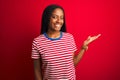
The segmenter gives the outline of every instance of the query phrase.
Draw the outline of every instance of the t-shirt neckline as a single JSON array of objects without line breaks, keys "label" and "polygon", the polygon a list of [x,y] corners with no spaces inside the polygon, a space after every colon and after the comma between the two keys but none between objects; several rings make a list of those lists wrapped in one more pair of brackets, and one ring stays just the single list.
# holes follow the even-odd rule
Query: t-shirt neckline
[{"label": "t-shirt neckline", "polygon": [[62,38],[63,34],[64,33],[60,32],[60,37],[56,38],[51,38],[46,34],[48,33],[44,33],[44,36],[50,40],[52,41],[56,40],[60,40]]}]

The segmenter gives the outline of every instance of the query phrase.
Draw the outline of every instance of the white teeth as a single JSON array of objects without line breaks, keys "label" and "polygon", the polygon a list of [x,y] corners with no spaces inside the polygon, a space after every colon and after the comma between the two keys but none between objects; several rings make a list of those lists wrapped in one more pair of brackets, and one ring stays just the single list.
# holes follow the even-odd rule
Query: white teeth
[{"label": "white teeth", "polygon": [[61,25],[57,24],[54,26],[61,27],[59,26]]}]

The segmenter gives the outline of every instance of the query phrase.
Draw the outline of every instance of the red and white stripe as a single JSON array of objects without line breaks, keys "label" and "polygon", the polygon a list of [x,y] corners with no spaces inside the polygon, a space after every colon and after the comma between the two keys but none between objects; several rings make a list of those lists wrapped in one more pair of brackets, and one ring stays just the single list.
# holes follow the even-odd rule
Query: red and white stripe
[{"label": "red and white stripe", "polygon": [[76,47],[75,42],[73,36],[69,33],[62,32],[62,37],[58,40],[51,40],[44,36],[46,35],[43,34],[34,39],[32,45],[32,58],[35,59],[41,58],[43,62],[42,61],[43,65],[42,67],[44,70],[44,77],[43,75],[44,80],[75,80],[75,70],[73,60],[73,56],[72,56],[75,51],[77,50]]}]

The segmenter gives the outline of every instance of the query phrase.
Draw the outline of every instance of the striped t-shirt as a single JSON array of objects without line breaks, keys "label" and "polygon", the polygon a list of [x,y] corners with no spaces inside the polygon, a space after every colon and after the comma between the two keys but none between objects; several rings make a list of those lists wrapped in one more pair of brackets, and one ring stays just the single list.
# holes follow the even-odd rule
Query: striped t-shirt
[{"label": "striped t-shirt", "polygon": [[42,60],[43,77],[43,80],[75,80],[75,70],[73,60],[73,53],[77,50],[73,36],[69,33],[63,32],[62,31],[59,38],[49,38],[46,33],[42,34],[33,40],[32,47],[32,57],[33,59],[37,59],[41,58]]}]

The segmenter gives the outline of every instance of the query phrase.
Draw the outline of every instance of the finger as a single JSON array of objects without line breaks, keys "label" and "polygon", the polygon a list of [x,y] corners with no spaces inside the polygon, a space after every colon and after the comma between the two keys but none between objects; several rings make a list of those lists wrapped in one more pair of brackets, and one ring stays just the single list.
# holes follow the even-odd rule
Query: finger
[{"label": "finger", "polygon": [[88,45],[86,48],[86,52],[88,49]]},{"label": "finger", "polygon": [[97,34],[99,35],[93,37],[93,40],[95,40],[101,36],[101,34]]},{"label": "finger", "polygon": [[88,36],[87,40],[90,40],[91,36]]},{"label": "finger", "polygon": [[99,34],[98,33],[97,38],[101,36],[101,34]]}]

